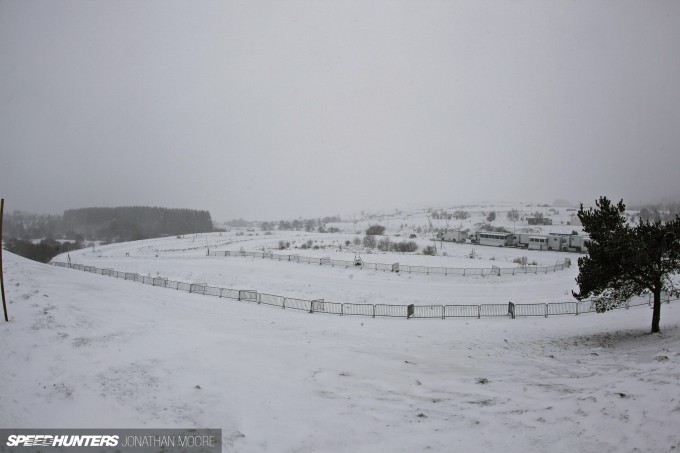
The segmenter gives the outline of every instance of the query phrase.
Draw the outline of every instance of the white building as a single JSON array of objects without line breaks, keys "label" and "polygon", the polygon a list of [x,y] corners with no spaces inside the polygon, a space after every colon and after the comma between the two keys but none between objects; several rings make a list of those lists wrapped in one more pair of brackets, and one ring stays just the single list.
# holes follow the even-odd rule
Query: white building
[{"label": "white building", "polygon": [[509,246],[513,244],[514,236],[512,233],[493,232],[476,232],[476,240],[480,245],[501,246]]},{"label": "white building", "polygon": [[468,233],[464,231],[458,230],[446,230],[437,234],[437,238],[444,241],[457,242],[465,242],[468,237]]}]

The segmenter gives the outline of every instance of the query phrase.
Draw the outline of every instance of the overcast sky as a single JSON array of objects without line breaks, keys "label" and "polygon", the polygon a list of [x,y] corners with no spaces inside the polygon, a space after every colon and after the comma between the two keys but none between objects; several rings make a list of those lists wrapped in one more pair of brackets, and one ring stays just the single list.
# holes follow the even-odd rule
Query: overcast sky
[{"label": "overcast sky", "polygon": [[263,220],[348,213],[371,207],[395,208],[414,203],[449,204],[474,201],[592,201],[602,194],[631,203],[680,195],[680,1],[623,1],[619,0],[407,1],[139,1],[5,0],[0,2],[0,195],[6,198],[6,209],[60,214],[64,209],[93,206],[147,205],[209,209],[216,221],[240,217]]}]

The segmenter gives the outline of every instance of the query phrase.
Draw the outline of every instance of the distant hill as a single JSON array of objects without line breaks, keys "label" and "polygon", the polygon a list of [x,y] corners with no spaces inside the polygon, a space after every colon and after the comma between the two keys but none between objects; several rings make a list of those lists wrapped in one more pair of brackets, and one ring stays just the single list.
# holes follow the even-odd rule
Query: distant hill
[{"label": "distant hill", "polygon": [[99,208],[83,208],[64,211],[62,228],[66,231],[74,232],[88,238],[114,242],[136,240],[167,235],[174,235],[213,231],[213,224],[209,211],[136,206],[134,207]]},{"label": "distant hill", "polygon": [[109,242],[117,242],[142,239],[168,235],[174,235],[214,231],[214,226],[209,211],[136,206],[132,207],[70,209],[64,212],[63,216],[33,214],[17,211],[10,214],[4,212],[3,238],[8,239],[14,238],[28,240],[42,239],[97,240]]}]

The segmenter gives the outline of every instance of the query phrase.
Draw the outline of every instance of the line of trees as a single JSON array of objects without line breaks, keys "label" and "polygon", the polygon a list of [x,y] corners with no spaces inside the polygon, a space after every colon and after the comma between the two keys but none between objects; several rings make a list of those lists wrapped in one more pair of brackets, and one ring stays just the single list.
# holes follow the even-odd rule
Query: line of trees
[{"label": "line of trees", "polygon": [[33,239],[66,239],[75,241],[94,240],[109,242],[120,242],[162,236],[215,231],[209,211],[136,206],[132,207],[74,209],[65,211],[63,216],[32,214],[16,211],[10,214],[6,213],[3,220],[3,237],[8,239],[12,238],[28,240]]},{"label": "line of trees", "polygon": [[327,223],[337,223],[341,222],[340,216],[329,216],[321,218],[297,219],[291,221],[281,220],[278,223],[274,222],[262,222],[259,227],[264,231],[271,231],[275,229],[281,230],[298,231],[305,231],[310,232],[317,231],[322,233],[329,232],[339,232],[339,229],[335,227],[327,227]]},{"label": "line of trees", "polygon": [[79,241],[71,242],[59,242],[53,239],[44,239],[37,243],[30,241],[13,238],[8,240],[4,241],[4,245],[7,250],[11,252],[29,259],[45,263],[49,262],[53,257],[63,253],[82,248],[83,244]]}]

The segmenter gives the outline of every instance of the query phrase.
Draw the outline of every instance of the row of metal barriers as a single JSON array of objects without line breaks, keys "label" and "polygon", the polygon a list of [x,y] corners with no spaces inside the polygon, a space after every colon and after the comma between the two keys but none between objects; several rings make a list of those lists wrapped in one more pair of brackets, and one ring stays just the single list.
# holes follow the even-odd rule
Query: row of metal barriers
[{"label": "row of metal barriers", "polygon": [[[498,304],[462,305],[415,305],[363,304],[330,302],[323,299],[308,300],[264,293],[253,290],[233,289],[210,286],[206,283],[189,283],[171,280],[161,277],[146,276],[136,273],[117,271],[113,269],[54,261],[49,264],[60,267],[64,267],[154,286],[192,293],[236,300],[313,313],[323,313],[344,316],[363,316],[372,317],[437,319],[458,318],[508,317],[513,319],[517,317],[572,315],[595,312],[594,304],[590,301],[524,304],[511,302]],[[649,299],[639,298],[621,306],[620,308],[651,304]],[[671,302],[667,295],[664,301]]]}]

